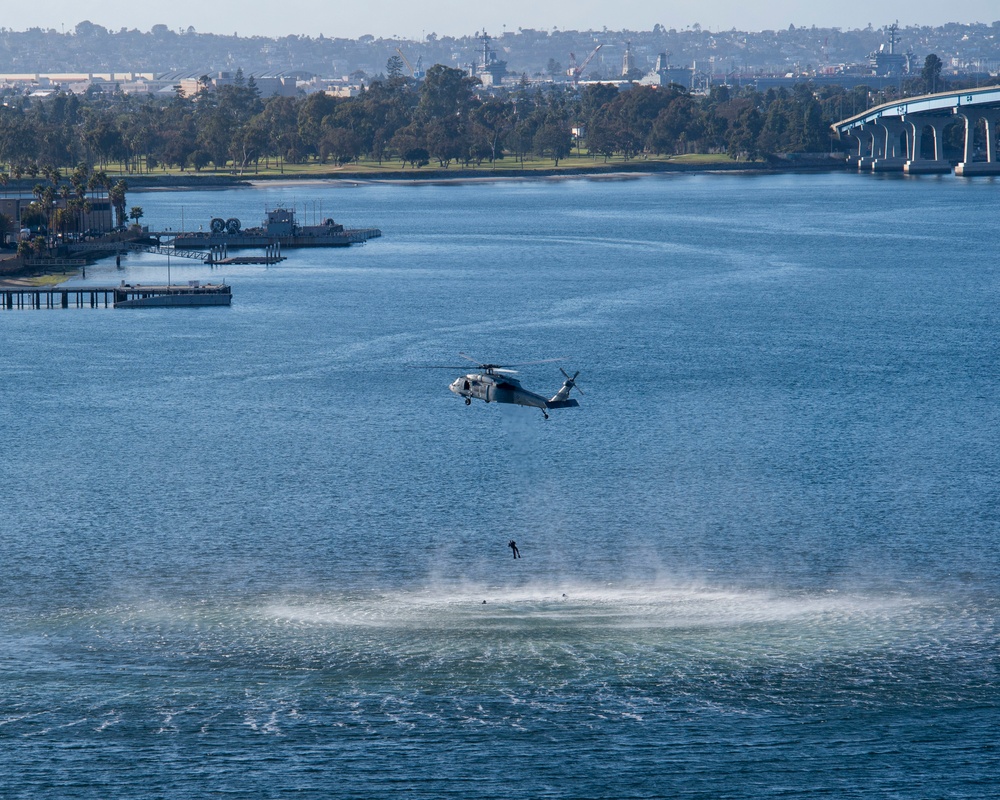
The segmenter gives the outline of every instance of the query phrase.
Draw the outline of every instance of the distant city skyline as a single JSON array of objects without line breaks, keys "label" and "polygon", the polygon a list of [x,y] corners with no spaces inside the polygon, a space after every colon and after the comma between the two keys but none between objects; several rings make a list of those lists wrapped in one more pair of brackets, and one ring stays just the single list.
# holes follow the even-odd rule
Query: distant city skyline
[{"label": "distant city skyline", "polygon": [[542,4],[534,0],[510,0],[504,4],[486,7],[431,0],[418,4],[408,0],[370,0],[364,3],[335,5],[322,0],[302,0],[294,5],[295,15],[274,16],[264,11],[246,13],[252,5],[208,4],[191,0],[177,0],[163,7],[113,1],[88,8],[70,0],[53,0],[41,5],[19,3],[5,10],[2,26],[16,31],[36,27],[70,32],[84,19],[114,31],[123,27],[145,31],[160,23],[175,31],[193,26],[197,32],[230,35],[272,37],[298,35],[356,38],[367,34],[380,38],[421,39],[429,34],[460,37],[484,30],[495,36],[520,28],[574,30],[651,30],[655,24],[680,30],[699,24],[703,29],[754,31],[806,26],[851,28],[879,27],[897,20],[901,26],[916,25],[938,26],[948,22],[989,24],[1000,19],[1000,11],[995,0],[955,0],[947,4],[922,0],[890,0],[868,10],[839,6],[825,8],[803,0],[776,0],[765,7],[754,7],[737,0],[719,0],[708,7],[687,3],[670,3],[636,0],[615,4],[594,0],[579,0],[571,4]]}]

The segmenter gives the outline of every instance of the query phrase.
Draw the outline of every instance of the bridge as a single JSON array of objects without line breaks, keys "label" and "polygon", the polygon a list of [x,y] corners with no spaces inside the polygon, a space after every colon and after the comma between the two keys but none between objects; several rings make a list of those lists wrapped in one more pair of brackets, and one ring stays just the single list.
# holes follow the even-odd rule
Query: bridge
[{"label": "bridge", "polygon": [[[963,141],[962,160],[954,167],[956,175],[1000,175],[1000,154],[998,150],[998,132],[1000,128],[1000,85],[983,88],[944,92],[906,98],[883,104],[833,124],[831,129],[842,138],[848,136],[857,139],[857,150],[850,158],[861,170],[884,171],[901,171],[913,174],[950,173],[953,165],[944,157],[944,138],[946,129],[956,124],[961,126]],[[925,154],[925,141],[929,137],[931,142],[929,157]]]}]

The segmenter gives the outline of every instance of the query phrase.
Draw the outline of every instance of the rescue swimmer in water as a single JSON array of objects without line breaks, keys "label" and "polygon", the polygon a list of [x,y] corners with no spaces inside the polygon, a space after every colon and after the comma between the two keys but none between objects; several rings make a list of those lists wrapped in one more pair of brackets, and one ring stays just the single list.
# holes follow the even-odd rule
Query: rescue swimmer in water
[{"label": "rescue swimmer in water", "polygon": [[[470,373],[458,378],[449,385],[449,390],[465,399],[465,404],[470,406],[472,399],[540,408],[544,417],[548,420],[548,410],[579,407],[578,401],[569,396],[573,388],[583,394],[575,382],[579,371],[571,376],[560,367],[560,371],[566,379],[555,395],[548,399],[543,396],[523,388],[518,379],[511,376],[518,373],[512,367],[549,363],[564,360],[560,358],[512,364],[481,363],[461,352],[461,357],[478,365],[479,371]],[[435,367],[439,368],[456,369],[461,367]]]}]

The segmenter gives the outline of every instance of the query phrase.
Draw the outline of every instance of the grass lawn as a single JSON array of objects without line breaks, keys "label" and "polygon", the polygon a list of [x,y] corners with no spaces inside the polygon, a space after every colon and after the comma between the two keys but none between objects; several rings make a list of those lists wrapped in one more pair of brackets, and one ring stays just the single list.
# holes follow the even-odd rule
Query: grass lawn
[{"label": "grass lawn", "polygon": [[105,171],[112,177],[122,176],[126,181],[131,177],[182,176],[196,180],[201,177],[225,177],[246,179],[283,177],[294,178],[324,178],[342,176],[355,176],[361,178],[377,178],[381,175],[400,173],[437,176],[460,172],[464,174],[475,173],[486,176],[500,172],[508,174],[522,172],[543,171],[548,172],[575,171],[592,168],[598,171],[613,170],[616,166],[639,170],[644,165],[674,164],[688,166],[722,164],[729,164],[733,162],[726,154],[692,154],[676,156],[659,155],[625,159],[620,156],[608,158],[575,152],[556,163],[553,159],[525,158],[523,162],[509,156],[491,165],[487,161],[478,166],[452,162],[449,167],[441,167],[434,161],[423,167],[417,168],[397,160],[384,160],[380,165],[377,161],[362,160],[342,165],[312,161],[299,164],[284,163],[280,169],[272,160],[267,168],[263,162],[240,173],[228,169],[218,170],[207,168],[197,172],[190,169],[181,170],[173,167],[158,167],[148,172],[128,174],[122,172],[119,164],[109,164]]},{"label": "grass lawn", "polygon": [[78,271],[63,272],[47,274],[28,278],[29,285],[41,287],[57,285],[76,276]]},{"label": "grass lawn", "polygon": [[27,276],[21,275],[14,277],[5,277],[0,274],[0,286],[17,287],[47,287],[57,285],[77,276],[77,271],[63,272]]}]

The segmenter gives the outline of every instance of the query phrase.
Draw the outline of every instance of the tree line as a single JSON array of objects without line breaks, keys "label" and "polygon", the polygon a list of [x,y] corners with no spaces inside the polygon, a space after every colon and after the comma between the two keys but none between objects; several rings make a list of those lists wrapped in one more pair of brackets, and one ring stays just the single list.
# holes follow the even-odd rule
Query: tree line
[{"label": "tree line", "polygon": [[427,165],[479,167],[534,157],[562,160],[574,151],[601,159],[696,153],[725,153],[735,159],[755,159],[783,153],[831,151],[830,123],[879,102],[865,86],[850,90],[801,84],[790,90],[758,91],[717,86],[706,96],[694,96],[680,86],[619,88],[611,84],[539,87],[525,82],[497,93],[483,93],[478,80],[460,70],[441,65],[432,66],[419,84],[402,75],[402,62],[395,56],[387,64],[387,74],[375,79],[356,96],[340,98],[321,93],[291,97],[262,97],[254,82],[237,73],[234,83],[214,88],[206,76],[194,96],[186,97],[178,89],[169,100],[121,94],[82,96],[60,93],[48,98],[13,98],[0,108],[0,161],[9,177],[83,164],[93,172],[141,174],[167,167],[198,171],[210,168],[238,174],[308,162],[344,164],[363,159],[381,163],[396,162],[404,169]]}]

